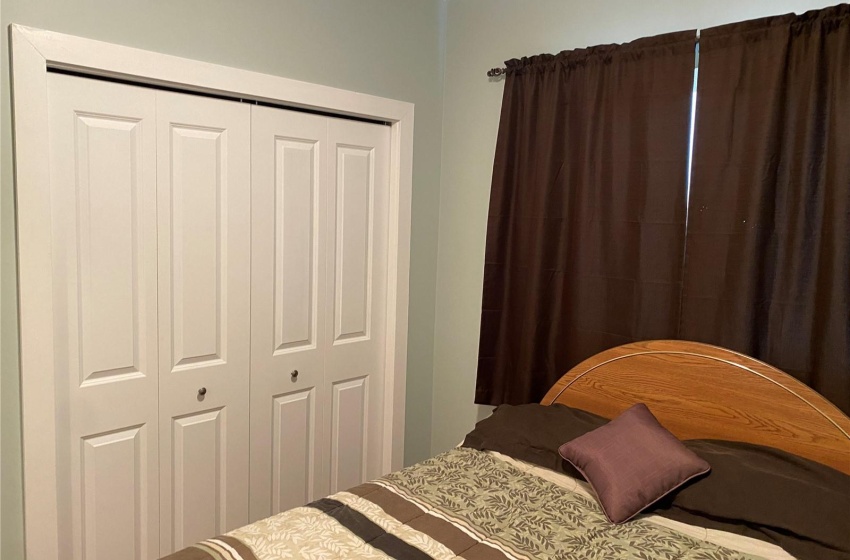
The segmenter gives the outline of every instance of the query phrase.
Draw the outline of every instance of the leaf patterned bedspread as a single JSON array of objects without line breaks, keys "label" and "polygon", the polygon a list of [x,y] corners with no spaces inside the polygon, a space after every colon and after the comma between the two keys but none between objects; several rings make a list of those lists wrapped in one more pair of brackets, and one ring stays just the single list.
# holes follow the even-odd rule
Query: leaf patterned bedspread
[{"label": "leaf patterned bedspread", "polygon": [[463,448],[457,448],[382,478],[256,522],[216,538],[203,541],[165,558],[169,560],[275,560],[284,558],[325,560],[334,559],[450,559],[483,560],[526,559],[661,559],[716,560],[758,558],[639,519],[620,525],[609,523],[595,501],[514,466],[486,452]]}]

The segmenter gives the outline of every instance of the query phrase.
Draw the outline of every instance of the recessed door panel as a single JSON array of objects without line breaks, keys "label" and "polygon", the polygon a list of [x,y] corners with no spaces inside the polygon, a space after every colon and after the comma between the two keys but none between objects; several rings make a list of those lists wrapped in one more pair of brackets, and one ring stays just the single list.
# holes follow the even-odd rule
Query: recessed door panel
[{"label": "recessed door panel", "polygon": [[300,506],[313,500],[315,440],[315,389],[275,397],[273,401],[272,479],[272,509],[277,512]]},{"label": "recessed door panel", "polygon": [[79,287],[77,305],[82,321],[81,355],[83,384],[142,375],[140,359],[144,356],[145,336],[139,328],[139,306],[144,305],[143,294],[139,288],[144,285],[144,269],[139,267],[140,252],[145,242],[140,236],[139,225],[141,176],[139,147],[141,127],[140,120],[113,115],[78,113],[75,118],[77,179],[76,184],[76,207],[78,222],[76,241],[79,250],[77,272]]},{"label": "recessed door panel", "polygon": [[173,335],[173,365],[177,368],[224,359],[222,310],[226,308],[226,277],[222,268],[227,266],[226,243],[222,243],[222,236],[226,235],[227,189],[237,187],[229,184],[223,173],[227,168],[223,158],[227,155],[226,130],[211,128],[191,127],[172,123],[170,127],[171,167],[171,280]]},{"label": "recessed door panel", "polygon": [[361,484],[364,480],[367,467],[367,440],[368,382],[366,376],[348,381],[333,383],[331,399],[332,416],[331,445],[331,494]]},{"label": "recessed door panel", "polygon": [[52,277],[54,305],[53,329],[57,379],[54,395],[45,397],[55,399],[59,530],[65,558],[148,558],[158,553],[158,386],[155,103],[154,93],[145,89],[49,73],[50,156],[52,217],[49,227],[52,234],[52,270],[44,272]]},{"label": "recessed door panel", "polygon": [[371,282],[372,221],[371,216],[374,182],[373,161],[373,148],[337,145],[336,207],[335,318],[335,341],[368,336],[370,314]]},{"label": "recessed door panel", "polygon": [[147,426],[140,426],[100,435],[82,438],[82,497],[83,509],[82,532],[84,536],[84,557],[88,560],[141,560],[146,558],[149,525],[147,521],[150,493],[146,457],[147,451]]},{"label": "recessed door panel", "polygon": [[248,491],[250,276],[250,108],[244,104],[157,91],[157,137],[160,378],[160,498],[161,555],[168,554],[192,542],[228,531],[248,523]]},{"label": "recessed door panel", "polygon": [[251,418],[251,519],[256,520],[326,495],[328,489],[323,415],[324,399],[319,391],[324,371],[325,294],[327,201],[327,118],[319,116],[263,107],[252,107],[252,179]]},{"label": "recessed door panel", "polygon": [[275,167],[274,171],[275,203],[274,307],[275,351],[282,352],[315,344],[316,322],[315,308],[317,295],[315,270],[316,266],[314,248],[317,239],[318,211],[318,141],[277,137],[275,141]]},{"label": "recessed door panel", "polygon": [[219,409],[173,419],[174,447],[171,472],[173,477],[172,501],[174,510],[173,529],[175,549],[179,549],[210,536],[222,533],[226,522],[226,495],[223,486],[227,476],[227,444],[223,435],[226,431],[225,410]]}]

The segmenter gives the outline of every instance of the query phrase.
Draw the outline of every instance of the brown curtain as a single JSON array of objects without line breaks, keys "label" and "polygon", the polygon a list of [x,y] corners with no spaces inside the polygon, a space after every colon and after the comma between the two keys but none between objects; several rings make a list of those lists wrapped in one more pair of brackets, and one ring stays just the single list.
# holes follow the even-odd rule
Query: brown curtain
[{"label": "brown curtain", "polygon": [[695,30],[642,39],[628,44],[604,46],[509,61],[495,158],[487,234],[476,401],[483,404],[537,402],[557,379],[573,365],[603,349],[640,339],[675,337],[678,318],[685,219],[685,193],[690,103],[693,82]]},{"label": "brown curtain", "polygon": [[680,337],[713,343],[752,355],[798,377],[844,410],[850,413],[850,6],[844,5],[796,16],[775,17],[705,30],[701,33],[697,109]]}]

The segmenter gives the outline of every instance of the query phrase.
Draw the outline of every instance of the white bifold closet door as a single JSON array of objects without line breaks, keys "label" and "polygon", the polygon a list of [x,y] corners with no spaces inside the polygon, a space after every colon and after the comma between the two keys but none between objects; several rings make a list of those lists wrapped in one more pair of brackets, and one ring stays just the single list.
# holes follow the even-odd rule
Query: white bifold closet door
[{"label": "white bifold closet door", "polygon": [[53,284],[56,369],[55,394],[44,396],[56,410],[58,518],[63,560],[147,560],[378,476],[382,473],[390,128],[385,126],[51,73],[49,87],[51,221],[52,269],[44,271]]},{"label": "white bifold closet door", "polygon": [[381,474],[383,381],[384,375],[388,213],[389,127],[270,108],[252,107],[252,213],[251,516],[252,521],[300,505]]},{"label": "white bifold closet door", "polygon": [[54,335],[57,365],[55,400],[59,524],[63,558],[95,560],[148,560],[248,522],[250,243],[250,107],[246,105],[50,73],[49,86],[51,195],[53,267],[51,273],[55,302]]},{"label": "white bifold closet door", "polygon": [[327,318],[324,393],[331,411],[324,416],[329,446],[330,492],[334,493],[382,475],[384,372],[385,368],[389,175],[389,126],[347,120],[328,119],[329,162],[331,181],[328,209],[329,227],[328,274],[326,278]]},{"label": "white bifold closet door", "polygon": [[249,433],[250,265],[250,105],[195,96],[157,91],[157,170],[159,314],[160,519],[162,555],[241,526],[248,522]]},{"label": "white bifold closet door", "polygon": [[54,332],[56,364],[55,395],[45,395],[45,399],[55,399],[59,534],[61,559],[130,560],[156,558],[159,551],[159,394],[157,316],[156,104],[154,91],[48,73],[50,134],[49,156],[52,215],[52,251],[52,281],[55,306]]},{"label": "white bifold closet door", "polygon": [[326,303],[322,291],[326,274],[327,218],[327,166],[325,162],[327,141],[327,117],[254,106],[252,110],[252,331],[251,386],[251,494],[250,519],[256,520],[328,494],[322,418],[325,411],[325,402],[321,395],[324,370]]}]

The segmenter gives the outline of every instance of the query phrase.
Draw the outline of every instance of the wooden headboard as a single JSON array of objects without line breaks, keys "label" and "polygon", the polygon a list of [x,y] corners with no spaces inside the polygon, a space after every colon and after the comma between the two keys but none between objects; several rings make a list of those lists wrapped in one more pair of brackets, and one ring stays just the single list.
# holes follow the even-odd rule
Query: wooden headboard
[{"label": "wooden headboard", "polygon": [[661,340],[634,343],[606,350],[584,361],[565,374],[547,393],[541,404],[561,403],[611,419],[638,401],[645,403],[660,422],[680,439],[717,439],[746,442],[774,447],[833,467],[850,475],[850,418],[822,396],[790,375],[748,356],[715,346],[685,341]]}]

